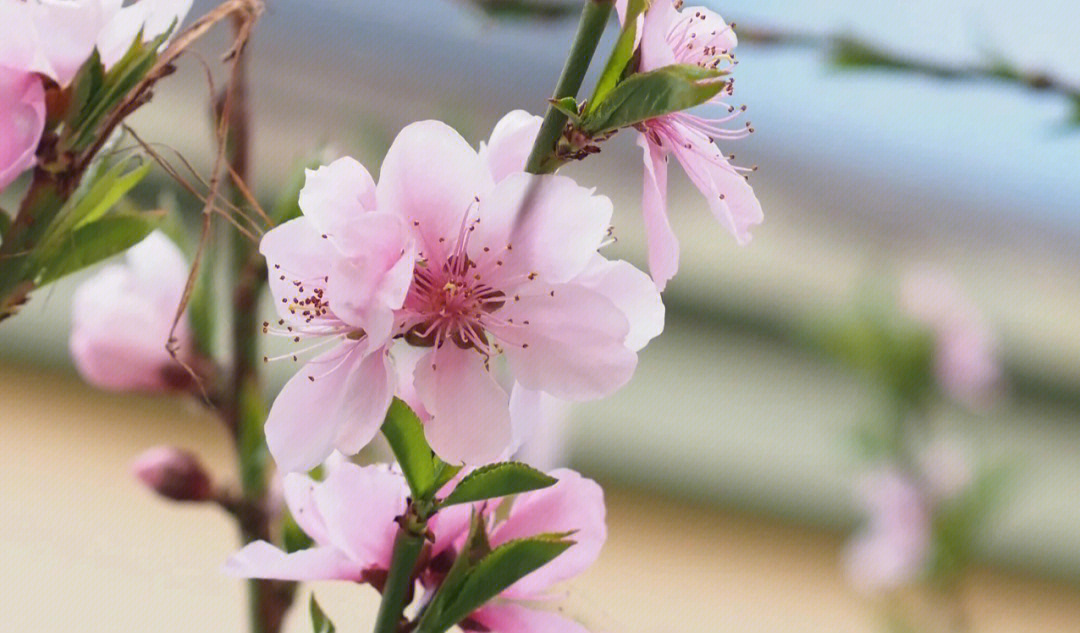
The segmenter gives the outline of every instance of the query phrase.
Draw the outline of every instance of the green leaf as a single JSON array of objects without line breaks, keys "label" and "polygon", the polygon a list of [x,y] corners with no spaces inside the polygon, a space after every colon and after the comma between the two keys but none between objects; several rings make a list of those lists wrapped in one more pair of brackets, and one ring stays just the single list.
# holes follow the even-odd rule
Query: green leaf
[{"label": "green leaf", "polygon": [[505,543],[487,554],[466,572],[460,586],[452,600],[441,606],[435,620],[431,622],[426,622],[417,630],[423,633],[442,631],[460,622],[477,609],[525,576],[553,560],[575,543],[564,534],[542,534]]},{"label": "green leaf", "polygon": [[545,488],[556,483],[556,479],[532,467],[520,462],[504,462],[484,466],[468,474],[442,502],[443,506],[459,504],[506,496]]},{"label": "green leaf", "polygon": [[553,107],[569,117],[574,123],[579,123],[580,112],[580,108],[575,98],[570,96],[560,99],[553,99],[548,101]]},{"label": "green leaf", "polygon": [[315,633],[335,633],[335,626],[326,615],[318,604],[313,592],[310,597],[309,606],[310,615],[313,631]]},{"label": "green leaf", "polygon": [[706,69],[690,64],[675,64],[652,71],[632,75],[623,80],[604,98],[592,106],[592,111],[582,118],[581,127],[587,134],[594,135],[633,125],[663,115],[688,109],[706,102],[719,93],[727,84],[719,78],[725,76],[722,71]]},{"label": "green leaf", "polygon": [[625,19],[621,33],[600,77],[597,82],[593,95],[587,108],[586,114],[591,114],[596,108],[596,104],[601,103],[616,86],[625,73],[628,66],[633,58],[637,33],[637,17],[648,8],[649,0],[630,0],[627,7]]},{"label": "green leaf", "polygon": [[[483,515],[474,511],[470,519],[470,529],[460,551],[417,625],[417,633],[424,633],[443,630],[434,627],[440,620],[446,606],[454,601],[464,584],[469,570],[491,551],[486,532],[486,527]],[[432,628],[427,628],[430,623]]]},{"label": "green leaf", "polygon": [[400,399],[394,397],[381,429],[401,467],[414,499],[426,499],[435,492],[434,486],[436,481],[436,457],[426,441],[422,424],[414,412]]},{"label": "green leaf", "polygon": [[55,250],[51,258],[39,261],[40,271],[37,281],[38,285],[46,284],[124,251],[142,240],[159,225],[163,217],[157,214],[144,213],[113,215],[79,227],[70,233],[63,240],[61,248]]}]

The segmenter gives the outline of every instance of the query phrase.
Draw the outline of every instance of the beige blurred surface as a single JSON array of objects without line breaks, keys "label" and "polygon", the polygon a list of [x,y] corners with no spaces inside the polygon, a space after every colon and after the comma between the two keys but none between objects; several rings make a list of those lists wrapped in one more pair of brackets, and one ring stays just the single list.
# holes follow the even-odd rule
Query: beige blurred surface
[{"label": "beige blurred surface", "polygon": [[[101,631],[243,631],[241,583],[218,574],[220,564],[235,545],[231,522],[216,509],[174,506],[154,498],[128,477],[128,463],[144,448],[165,442],[199,450],[218,474],[228,478],[229,444],[212,419],[194,407],[171,399],[124,398],[94,391],[68,375],[9,365],[0,367],[0,399],[3,403],[0,446],[0,612],[4,613],[4,630],[44,632]],[[760,518],[696,507],[625,490],[608,490],[610,539],[599,563],[568,590],[567,609],[599,632],[650,633],[673,631],[779,631],[836,633],[880,630],[869,606],[846,589],[838,565],[841,537]],[[1080,589],[1063,584],[998,571],[978,570],[965,594],[974,615],[974,632],[1080,631]],[[368,587],[322,583],[313,588],[342,631],[364,630],[377,600]],[[298,609],[290,619],[290,631],[309,631]]]}]

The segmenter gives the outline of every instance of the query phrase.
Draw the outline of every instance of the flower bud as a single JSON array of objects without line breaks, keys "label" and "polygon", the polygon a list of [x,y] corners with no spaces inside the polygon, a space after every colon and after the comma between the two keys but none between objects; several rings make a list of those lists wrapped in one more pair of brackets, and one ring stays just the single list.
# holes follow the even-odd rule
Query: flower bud
[{"label": "flower bud", "polygon": [[138,457],[132,464],[132,472],[142,483],[160,495],[176,501],[204,501],[211,498],[213,490],[211,479],[196,456],[189,452],[174,447],[160,446],[149,449]]}]

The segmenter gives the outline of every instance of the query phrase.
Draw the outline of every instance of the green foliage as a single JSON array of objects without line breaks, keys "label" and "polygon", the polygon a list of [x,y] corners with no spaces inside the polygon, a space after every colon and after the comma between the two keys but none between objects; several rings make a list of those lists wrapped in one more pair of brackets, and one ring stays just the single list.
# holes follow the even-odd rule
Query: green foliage
[{"label": "green foliage", "polygon": [[38,274],[35,281],[39,285],[44,285],[124,251],[142,240],[155,229],[163,218],[160,214],[146,213],[123,213],[112,215],[78,227],[63,237],[55,247],[49,250],[48,256],[36,260]]},{"label": "green foliage", "polygon": [[335,633],[335,626],[326,615],[318,604],[314,594],[312,592],[309,603],[309,609],[313,633]]},{"label": "green foliage", "polygon": [[482,518],[478,514],[474,514],[471,528],[465,544],[451,568],[446,578],[418,624],[417,633],[441,633],[468,617],[474,611],[525,576],[553,560],[574,543],[567,538],[570,534],[544,534],[511,541],[491,550],[487,541]]},{"label": "green foliage", "polygon": [[438,490],[440,477],[445,475],[448,467],[434,453],[426,441],[422,423],[413,411],[400,399],[394,398],[381,429],[401,467],[414,499],[419,500],[429,499]]},{"label": "green foliage", "polygon": [[637,35],[638,17],[649,5],[649,0],[629,0],[623,27],[615,46],[596,85],[586,113],[590,114],[596,109],[596,105],[604,100],[629,70],[630,63],[634,55],[635,43]]},{"label": "green foliage", "polygon": [[582,117],[581,128],[587,134],[596,135],[633,125],[659,116],[688,109],[709,101],[725,87],[724,71],[702,68],[692,64],[673,64],[649,72],[634,74],[622,80],[604,97],[590,104],[590,110]]},{"label": "green foliage", "polygon": [[446,506],[471,502],[517,494],[548,487],[556,483],[556,479],[528,465],[517,462],[504,462],[484,466],[468,474],[440,504]]}]

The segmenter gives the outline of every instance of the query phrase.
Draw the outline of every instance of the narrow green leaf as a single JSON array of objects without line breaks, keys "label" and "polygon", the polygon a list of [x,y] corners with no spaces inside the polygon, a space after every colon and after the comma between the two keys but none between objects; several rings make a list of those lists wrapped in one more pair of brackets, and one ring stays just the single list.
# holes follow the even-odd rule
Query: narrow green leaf
[{"label": "narrow green leaf", "polygon": [[569,118],[576,123],[578,123],[580,114],[579,105],[574,97],[563,97],[565,98],[554,100],[549,100],[552,106],[564,114]]},{"label": "narrow green leaf", "polygon": [[637,17],[648,8],[650,2],[646,0],[630,0],[627,7],[625,19],[621,33],[600,77],[597,82],[593,95],[587,107],[586,115],[592,113],[596,108],[596,104],[602,102],[615,87],[623,76],[634,55],[637,32]]},{"label": "narrow green leaf", "polygon": [[462,584],[453,601],[443,608],[434,627],[420,630],[424,631],[442,631],[460,622],[485,603],[525,576],[553,560],[574,543],[560,534],[545,534],[511,541],[498,547],[485,556],[468,571]]},{"label": "narrow green leaf", "polygon": [[[487,538],[484,516],[480,513],[474,511],[471,516],[469,531],[461,549],[435,595],[428,606],[417,627],[418,633],[431,633],[444,630],[453,623],[440,629],[433,627],[441,621],[446,607],[454,602],[463,586],[469,570],[492,550]],[[430,623],[432,628],[427,628]]]},{"label": "narrow green leaf", "polygon": [[310,616],[313,630],[314,633],[335,633],[335,626],[317,603],[314,593],[312,593],[310,598],[309,605]]},{"label": "narrow green leaf", "polygon": [[425,499],[435,492],[434,487],[436,480],[436,458],[425,438],[422,424],[414,412],[400,399],[394,398],[382,426],[381,431],[388,441],[408,483],[414,499]]},{"label": "narrow green leaf", "polygon": [[442,502],[444,506],[466,503],[516,494],[544,488],[553,485],[558,480],[521,462],[504,462],[484,466],[468,474]]},{"label": "narrow green leaf", "polygon": [[124,170],[129,166],[130,162],[119,165],[111,173],[123,173],[112,181],[107,188],[102,188],[98,197],[93,200],[91,204],[79,204],[80,210],[75,219],[74,227],[78,228],[101,218],[125,195],[146,177],[153,166],[153,162],[147,161],[124,174]]},{"label": "narrow green leaf", "polygon": [[115,215],[104,218],[76,229],[63,238],[62,247],[53,250],[51,258],[39,261],[40,271],[37,282],[40,286],[46,284],[124,251],[143,239],[158,226],[163,218],[156,214],[143,213]]},{"label": "narrow green leaf", "polygon": [[652,71],[632,75],[623,80],[582,119],[581,126],[586,133],[594,135],[633,125],[663,115],[688,109],[706,102],[719,93],[726,84],[721,78],[725,75],[722,71],[706,69],[690,64],[675,64]]}]

